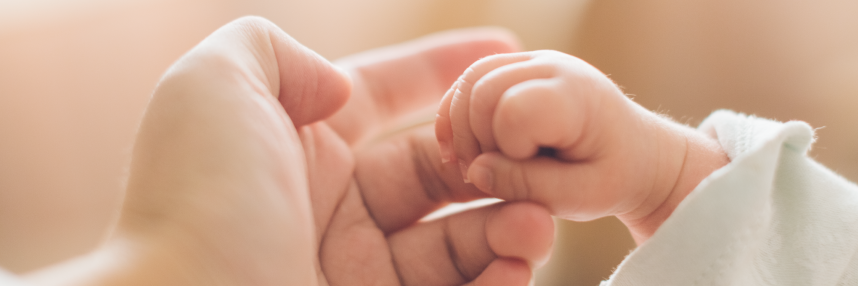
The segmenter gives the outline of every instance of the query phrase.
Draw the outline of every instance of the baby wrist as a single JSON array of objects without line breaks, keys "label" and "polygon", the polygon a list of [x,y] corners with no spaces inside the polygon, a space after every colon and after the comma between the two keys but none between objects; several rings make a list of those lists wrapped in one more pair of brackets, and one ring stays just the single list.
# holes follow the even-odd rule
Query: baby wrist
[{"label": "baby wrist", "polygon": [[668,161],[667,166],[658,176],[655,186],[650,192],[650,197],[659,198],[651,202],[645,202],[639,209],[644,209],[635,216],[617,215],[628,227],[633,237],[638,244],[642,243],[652,236],[661,225],[673,212],[676,208],[699,183],[713,172],[729,163],[729,159],[719,143],[714,139],[692,128],[669,121],[668,126],[662,129],[667,133],[662,138],[665,142],[659,145],[664,147],[659,153],[663,159]]}]

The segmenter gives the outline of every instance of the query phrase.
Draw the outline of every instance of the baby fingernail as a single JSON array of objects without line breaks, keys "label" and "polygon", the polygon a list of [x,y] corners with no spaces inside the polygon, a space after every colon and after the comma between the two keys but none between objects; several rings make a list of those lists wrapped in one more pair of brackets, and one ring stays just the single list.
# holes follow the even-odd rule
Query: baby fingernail
[{"label": "baby fingernail", "polygon": [[449,141],[440,141],[439,144],[440,154],[442,163],[447,163],[451,161],[453,156],[452,149],[452,147]]},{"label": "baby fingernail", "polygon": [[471,183],[468,177],[468,167],[460,158],[458,161],[460,171],[461,171],[462,176],[465,183]]},{"label": "baby fingernail", "polygon": [[477,164],[475,164],[470,167],[469,177],[473,179],[473,184],[479,189],[484,192],[488,194],[492,194],[492,190],[494,181],[493,175],[490,169],[484,166]]}]

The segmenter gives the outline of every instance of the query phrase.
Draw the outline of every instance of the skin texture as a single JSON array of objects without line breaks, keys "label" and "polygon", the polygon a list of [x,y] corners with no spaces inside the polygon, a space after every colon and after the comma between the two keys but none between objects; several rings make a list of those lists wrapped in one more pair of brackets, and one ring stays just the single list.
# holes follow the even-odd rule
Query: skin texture
[{"label": "skin texture", "polygon": [[547,206],[553,214],[565,219],[585,221],[615,214],[627,226],[638,243],[642,243],[652,235],[688,193],[706,176],[729,162],[726,155],[714,139],[648,111],[626,97],[610,79],[595,68],[580,59],[556,51],[536,51],[490,56],[480,60],[467,69],[444,96],[437,115],[436,130],[443,162],[451,168],[459,168],[465,181],[471,182],[484,192],[509,201],[533,201]]},{"label": "skin texture", "polygon": [[235,21],[216,31],[171,67],[157,86],[138,133],[122,215],[104,246],[90,254],[28,276],[29,283],[49,285],[525,285],[532,279],[532,269],[546,261],[553,239],[553,223],[546,209],[531,203],[496,204],[427,222],[418,221],[424,215],[452,201],[464,201],[487,196],[472,186],[461,183],[457,171],[442,167],[430,128],[407,129],[392,136],[374,139],[403,115],[435,105],[446,87],[470,63],[482,56],[515,50],[515,41],[503,31],[481,29],[451,32],[346,59],[337,67],[298,43],[265,19],[250,17]]}]

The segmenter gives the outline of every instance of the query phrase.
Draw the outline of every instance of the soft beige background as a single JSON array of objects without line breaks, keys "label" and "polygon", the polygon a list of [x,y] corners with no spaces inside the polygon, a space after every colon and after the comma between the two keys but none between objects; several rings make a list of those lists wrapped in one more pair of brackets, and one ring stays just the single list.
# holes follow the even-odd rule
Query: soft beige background
[{"label": "soft beige background", "polygon": [[[502,25],[518,33],[527,49],[557,49],[586,59],[607,73],[641,104],[695,125],[714,109],[728,108],[783,120],[801,119],[821,128],[813,156],[852,180],[858,179],[858,113],[852,111],[858,107],[858,1],[695,1],[547,0],[532,1],[494,0],[321,0],[317,1],[87,0],[0,0],[0,266],[20,273],[85,252],[95,246],[114,216],[122,196],[122,180],[136,127],[154,84],[169,64],[213,30],[238,16],[253,14],[269,18],[307,46],[332,59],[369,48],[395,43],[439,30],[476,25]],[[633,246],[626,231],[612,217],[588,223],[560,223],[558,248],[551,263],[539,274],[538,285],[597,285]]]}]

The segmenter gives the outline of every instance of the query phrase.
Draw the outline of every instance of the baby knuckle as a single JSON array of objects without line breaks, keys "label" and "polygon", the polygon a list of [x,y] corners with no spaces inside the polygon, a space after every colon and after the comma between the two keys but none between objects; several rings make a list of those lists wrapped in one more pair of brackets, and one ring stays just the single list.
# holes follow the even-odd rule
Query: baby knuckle
[{"label": "baby knuckle", "polygon": [[511,169],[509,174],[510,184],[512,188],[512,197],[514,201],[526,200],[530,199],[532,186],[528,178],[526,170],[521,164],[514,164]]},{"label": "baby knuckle", "polygon": [[459,82],[467,82],[468,79],[472,77],[476,74],[475,66],[477,66],[477,65],[486,58],[483,58],[474,63],[470,66],[462,73],[457,80]]}]

